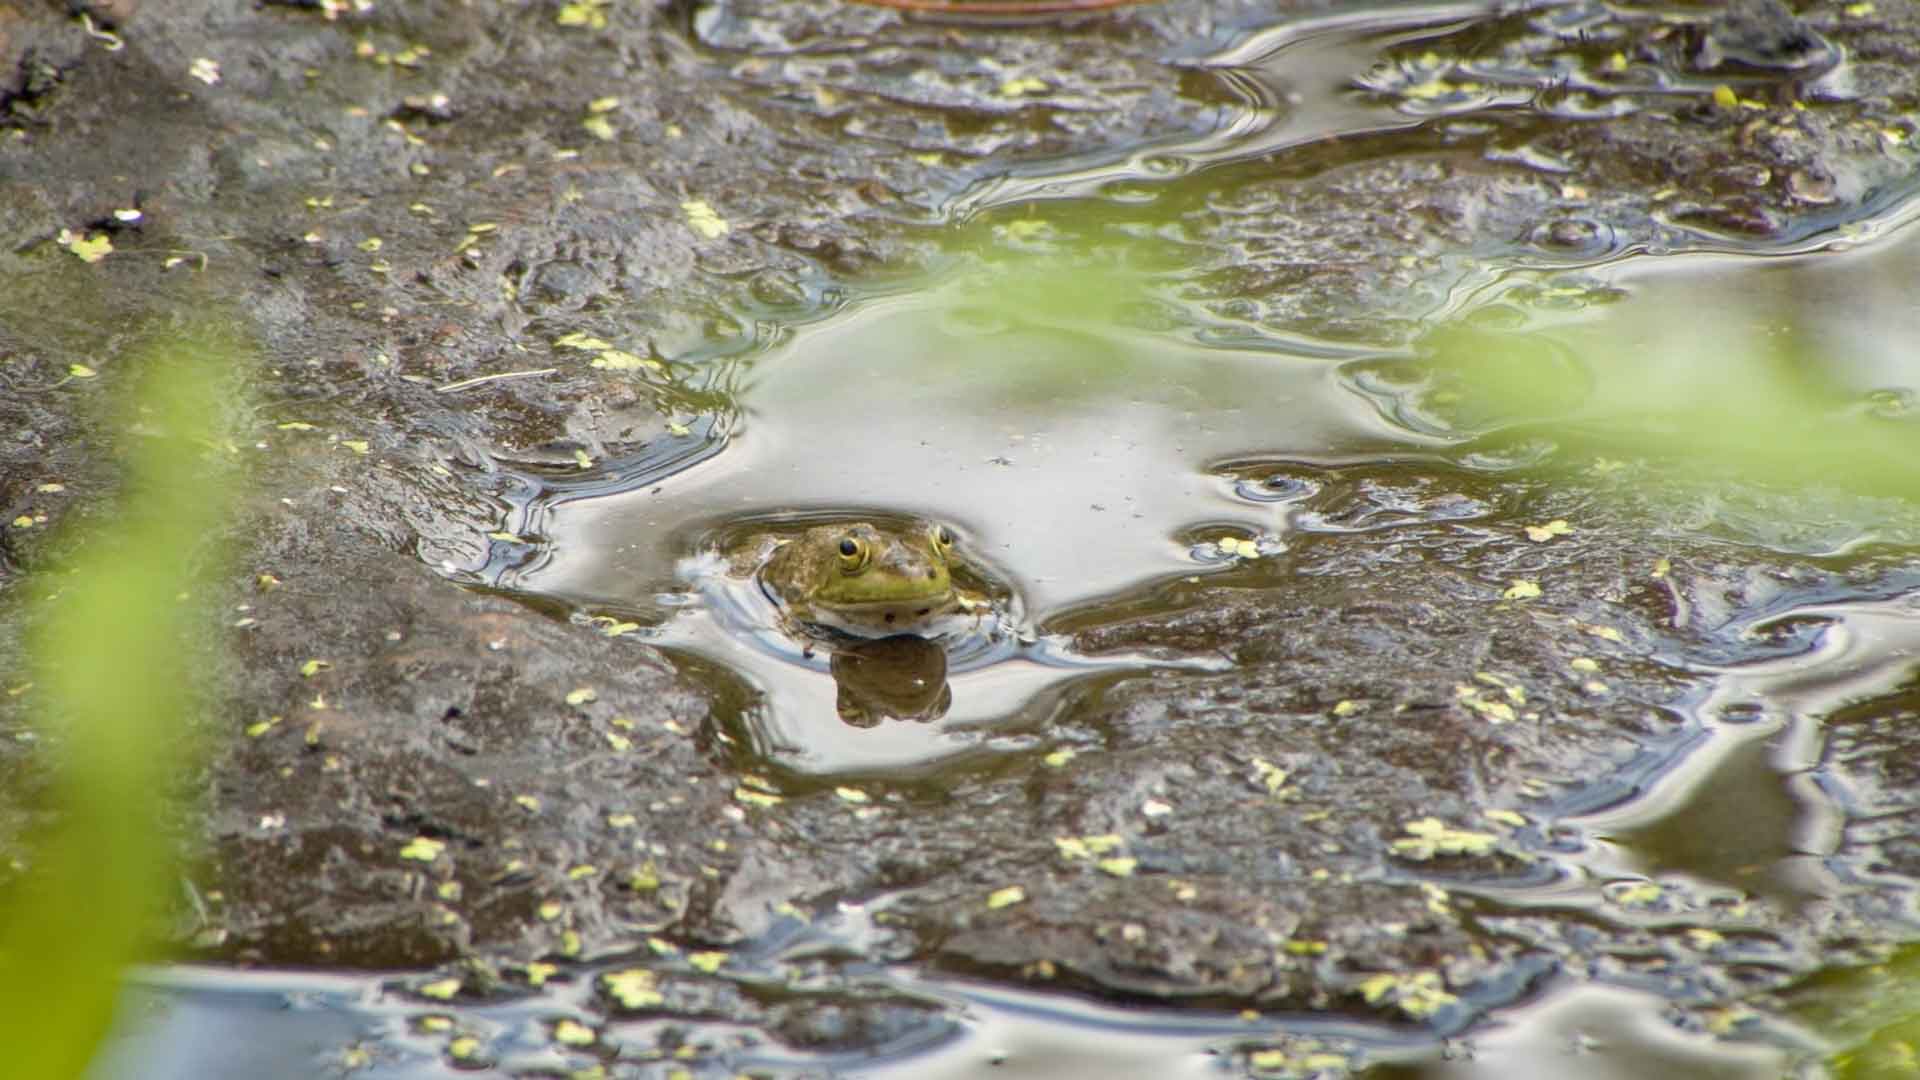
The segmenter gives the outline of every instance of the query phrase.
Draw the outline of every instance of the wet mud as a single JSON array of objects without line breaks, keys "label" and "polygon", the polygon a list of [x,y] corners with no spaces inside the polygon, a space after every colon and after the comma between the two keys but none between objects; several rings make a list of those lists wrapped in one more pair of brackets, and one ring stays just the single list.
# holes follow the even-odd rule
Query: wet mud
[{"label": "wet mud", "polygon": [[[1762,1071],[1822,1050],[1787,1018],[1820,971],[1876,963],[1913,936],[1915,863],[1908,753],[1920,507],[1899,466],[1749,473],[1652,423],[1621,429],[1608,402],[1674,369],[1581,345],[1596,318],[1640,305],[1723,310],[1763,338],[1791,321],[1827,361],[1807,378],[1854,460],[1914,461],[1896,281],[1912,282],[1920,22],[1905,4],[1638,9],[1164,3],[1048,20],[930,18],[844,3],[323,3],[0,5],[0,672],[20,669],[25,583],[117,489],[105,415],[137,342],[216,319],[254,346],[211,478],[244,486],[229,573],[192,598],[217,626],[203,768],[183,782],[169,836],[190,860],[166,929],[175,966],[152,974],[128,1054],[202,1070],[181,1031],[255,1030],[217,1068],[425,1076],[450,1065],[529,1075],[958,1075],[1137,1068],[1143,1076],[1472,1070],[1461,1048],[1538,1060],[1570,1024],[1620,1031],[1619,1076],[1676,1063]],[[866,513],[948,523],[979,581],[1002,589],[1011,646],[980,661],[879,652],[803,657],[747,642],[681,562],[743,529]],[[0,876],[31,873],[14,840],[47,812],[31,685],[0,674]],[[1522,400],[1491,391],[1506,334],[1544,328],[1566,347]],[[878,704],[848,721],[847,683]]]}]

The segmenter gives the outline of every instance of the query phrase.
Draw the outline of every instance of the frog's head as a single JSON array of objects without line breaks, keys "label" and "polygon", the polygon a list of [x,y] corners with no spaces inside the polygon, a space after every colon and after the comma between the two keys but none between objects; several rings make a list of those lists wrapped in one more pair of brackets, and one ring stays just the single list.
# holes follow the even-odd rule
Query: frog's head
[{"label": "frog's head", "polygon": [[910,632],[926,621],[952,611],[958,603],[948,561],[956,538],[944,525],[885,529],[866,522],[816,526],[775,550],[763,571],[763,580],[782,603],[801,619],[864,632]]}]

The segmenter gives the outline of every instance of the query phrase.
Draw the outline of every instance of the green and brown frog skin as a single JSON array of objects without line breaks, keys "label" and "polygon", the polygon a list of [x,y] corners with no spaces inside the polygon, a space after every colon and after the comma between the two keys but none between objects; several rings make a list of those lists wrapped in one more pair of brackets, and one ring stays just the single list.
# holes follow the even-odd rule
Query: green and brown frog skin
[{"label": "green and brown frog skin", "polygon": [[943,525],[880,527],[864,521],[818,525],[779,545],[765,560],[757,576],[763,588],[789,618],[807,626],[826,627],[859,637],[879,637],[907,633],[934,633],[945,616],[978,611],[977,601],[956,588],[949,569],[955,535]]}]

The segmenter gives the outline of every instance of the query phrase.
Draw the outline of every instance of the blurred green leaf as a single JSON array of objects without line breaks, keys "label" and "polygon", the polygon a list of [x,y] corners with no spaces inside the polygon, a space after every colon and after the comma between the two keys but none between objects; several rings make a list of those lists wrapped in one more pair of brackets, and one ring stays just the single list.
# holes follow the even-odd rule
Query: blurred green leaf
[{"label": "blurred green leaf", "polygon": [[125,369],[142,375],[114,429],[121,433],[125,489],[117,512],[89,520],[87,531],[59,533],[65,556],[34,579],[31,650],[38,726],[54,776],[55,823],[30,839],[26,869],[0,904],[0,1039],[7,1075],[57,1079],[81,1074],[113,1019],[124,965],[147,954],[171,882],[172,840],[160,831],[166,787],[186,763],[188,726],[196,708],[194,626],[188,597],[231,493],[208,478],[207,447],[221,444],[217,423],[236,349],[218,333],[201,330],[151,344],[129,356]]}]

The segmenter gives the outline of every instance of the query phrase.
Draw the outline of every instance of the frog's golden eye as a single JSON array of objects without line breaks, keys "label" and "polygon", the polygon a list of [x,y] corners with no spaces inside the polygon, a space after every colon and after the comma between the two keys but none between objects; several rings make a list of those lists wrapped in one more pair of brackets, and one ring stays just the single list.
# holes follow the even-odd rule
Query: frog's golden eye
[{"label": "frog's golden eye", "polygon": [[839,541],[838,550],[843,571],[850,573],[858,571],[866,565],[869,555],[869,548],[865,541],[853,536],[846,536]]},{"label": "frog's golden eye", "polygon": [[944,555],[953,547],[956,538],[950,529],[942,525],[935,527],[932,533],[933,544],[937,552]]}]

